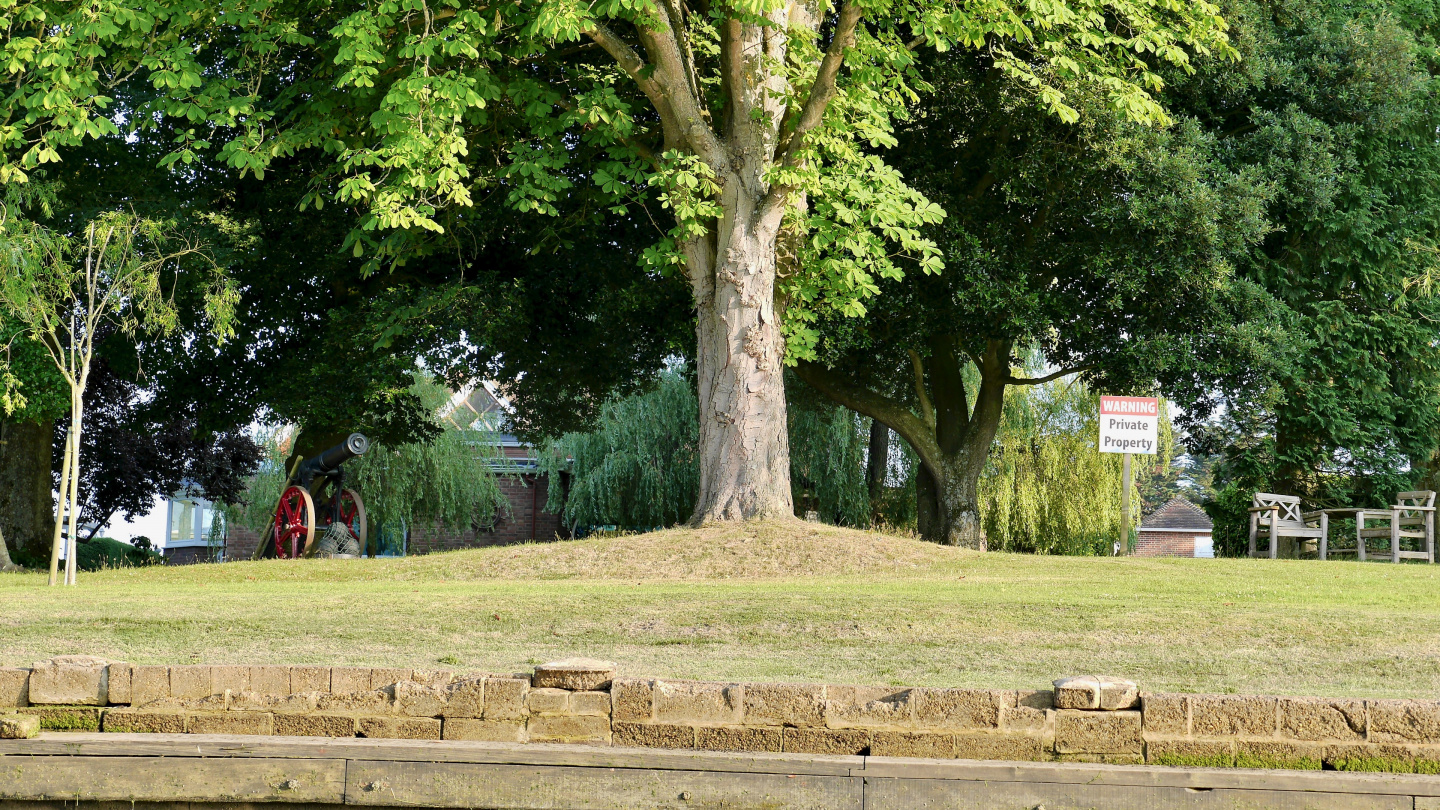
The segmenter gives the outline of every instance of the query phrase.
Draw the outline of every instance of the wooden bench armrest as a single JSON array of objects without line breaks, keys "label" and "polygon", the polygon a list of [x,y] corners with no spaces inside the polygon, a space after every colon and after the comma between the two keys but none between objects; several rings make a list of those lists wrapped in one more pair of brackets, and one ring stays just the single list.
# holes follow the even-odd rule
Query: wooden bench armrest
[{"label": "wooden bench armrest", "polygon": [[1315,510],[1301,513],[1302,520],[1314,519],[1319,517],[1324,514],[1327,514],[1329,510],[1325,510]]},{"label": "wooden bench armrest", "polygon": [[1436,507],[1430,506],[1401,506],[1400,505],[1390,507],[1392,510],[1399,511],[1436,512]]},{"label": "wooden bench armrest", "polygon": [[1248,509],[1249,512],[1266,512],[1279,511],[1280,507],[1279,505],[1273,505],[1269,506],[1253,506]]}]

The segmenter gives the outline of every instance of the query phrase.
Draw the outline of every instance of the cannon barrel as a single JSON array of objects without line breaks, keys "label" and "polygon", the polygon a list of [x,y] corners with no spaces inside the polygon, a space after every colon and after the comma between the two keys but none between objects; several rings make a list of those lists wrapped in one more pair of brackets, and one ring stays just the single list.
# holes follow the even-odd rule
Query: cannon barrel
[{"label": "cannon barrel", "polygon": [[351,433],[344,442],[326,450],[308,462],[317,472],[326,473],[332,472],[345,462],[353,458],[364,454],[368,450],[369,440],[361,433]]}]

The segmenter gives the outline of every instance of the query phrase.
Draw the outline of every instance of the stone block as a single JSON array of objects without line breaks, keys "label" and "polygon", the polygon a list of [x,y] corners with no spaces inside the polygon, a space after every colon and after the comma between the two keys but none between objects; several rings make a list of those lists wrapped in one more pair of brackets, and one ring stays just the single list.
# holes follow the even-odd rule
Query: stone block
[{"label": "stone block", "polygon": [[1131,709],[1139,704],[1139,687],[1132,681],[1111,676],[1097,675],[1085,675],[1064,678],[1055,681],[1054,706],[1061,709],[1113,711]]},{"label": "stone block", "polygon": [[169,668],[164,666],[134,666],[131,672],[131,706],[142,706],[171,696]]},{"label": "stone block", "polygon": [[1143,752],[1141,732],[1142,727],[1141,711],[1129,711],[1058,710],[1055,717],[1055,752],[1065,754],[1139,754]]},{"label": "stone block", "polygon": [[1321,769],[1327,749],[1327,745],[1320,743],[1273,740],[1242,740],[1235,741],[1236,751],[1236,767],[1265,768]]},{"label": "stone block", "polygon": [[1366,702],[1370,721],[1370,741],[1375,742],[1440,742],[1440,703],[1432,701],[1410,700],[1374,700]]},{"label": "stone block", "polygon": [[994,729],[999,727],[1001,708],[1017,707],[1017,696],[1016,692],[966,689],[921,688],[913,690],[914,721],[915,727],[931,729],[956,730]]},{"label": "stone block", "polygon": [[1189,697],[1191,717],[1191,733],[1196,736],[1223,737],[1236,736],[1256,736],[1269,737],[1275,734],[1277,727],[1278,699],[1273,697],[1227,696],[1194,695]]},{"label": "stone block", "polygon": [[1189,733],[1189,721],[1188,698],[1184,695],[1176,694],[1144,693],[1141,698],[1144,731],[1148,734],[1171,735],[1184,735]]},{"label": "stone block", "polygon": [[485,677],[472,677],[453,681],[445,686],[446,697],[442,715],[447,718],[479,718],[483,715],[485,695]]},{"label": "stone block", "polygon": [[370,670],[370,679],[368,689],[376,690],[402,682],[410,681],[414,670],[394,668],[375,668]]},{"label": "stone block", "polygon": [[41,729],[55,731],[101,731],[103,710],[93,706],[69,706],[37,705],[18,709],[20,713],[40,717]]},{"label": "stone block", "polygon": [[111,705],[129,705],[132,701],[132,668],[130,664],[122,662],[111,662],[107,668],[107,703]]},{"label": "stone block", "polygon": [[622,722],[648,722],[654,719],[653,706],[653,682],[648,680],[617,680],[612,681],[611,690],[613,719]]},{"label": "stone block", "polygon": [[444,740],[452,740],[514,743],[527,741],[525,722],[513,720],[492,721],[468,718],[447,718],[443,722],[442,734]]},{"label": "stone block", "polygon": [[250,689],[250,666],[221,665],[223,666],[211,666],[211,694],[222,694],[228,691],[236,694]]},{"label": "stone block", "polygon": [[916,690],[881,687],[826,686],[825,716],[826,725],[831,728],[908,728],[913,726],[912,704]]},{"label": "stone block", "polygon": [[1015,693],[1017,698],[1016,706],[1045,710],[1054,709],[1054,692],[1050,690],[1020,690]]},{"label": "stone block", "polygon": [[201,698],[208,697],[214,693],[211,687],[211,667],[196,665],[170,667],[170,696],[177,698]]},{"label": "stone block", "polygon": [[617,666],[615,662],[586,658],[570,658],[537,666],[534,672],[532,686],[536,688],[556,688],[574,691],[592,691],[602,689],[613,680]]},{"label": "stone block", "polygon": [[344,694],[371,691],[371,673],[368,668],[350,667],[331,667],[329,675],[329,691],[334,694]]},{"label": "stone block", "polygon": [[357,722],[354,716],[330,714],[277,714],[273,715],[274,733],[281,736],[322,737],[355,737],[357,729]]},{"label": "stone block", "polygon": [[609,717],[611,712],[611,700],[609,692],[590,691],[570,692],[570,712],[577,715],[584,715]]},{"label": "stone block", "polygon": [[292,694],[291,685],[291,668],[283,666],[253,666],[248,669],[248,685],[249,690],[259,694],[278,696],[288,696]]},{"label": "stone block", "polygon": [[293,666],[289,668],[290,689],[292,694],[298,694],[308,692],[331,692],[331,668],[320,666]]},{"label": "stone block", "polygon": [[441,720],[430,718],[386,717],[360,717],[357,723],[358,736],[367,738],[404,739],[421,739],[440,740]]},{"label": "stone block", "polygon": [[0,667],[0,707],[11,708],[29,705],[28,696],[28,689],[30,672],[29,668]]},{"label": "stone block", "polygon": [[527,722],[527,734],[531,742],[544,742],[590,744],[609,744],[611,731],[609,719],[605,717],[549,715],[540,716],[532,715]]},{"label": "stone block", "polygon": [[28,739],[36,736],[40,733],[41,727],[40,718],[34,715],[24,714],[6,714],[0,716],[0,739]]},{"label": "stone block", "polygon": [[530,685],[528,679],[510,678],[487,678],[485,682],[484,707],[483,718],[489,720],[519,720],[526,716],[525,702]]},{"label": "stone block", "polygon": [[955,745],[954,736],[948,734],[877,731],[873,732],[869,752],[872,756],[946,759],[955,758]]},{"label": "stone block", "polygon": [[815,727],[824,726],[825,687],[821,685],[799,684],[747,684],[745,688],[744,709],[744,722],[748,725]]},{"label": "stone block", "polygon": [[1018,732],[991,732],[979,731],[959,734],[954,736],[955,758],[981,760],[1034,761],[1049,759],[1041,735]]},{"label": "stone block", "polygon": [[422,670],[414,670],[411,674],[411,680],[417,683],[434,688],[444,688],[456,679],[455,673],[449,670],[426,669]]},{"label": "stone block", "polygon": [[647,724],[627,722],[616,722],[612,724],[613,732],[612,744],[618,746],[680,749],[690,749],[696,746],[696,729],[690,726],[661,724]]},{"label": "stone block", "polygon": [[999,729],[1009,731],[1042,732],[1046,727],[1049,712],[1047,710],[1025,706],[1012,707],[1006,706],[1000,708],[999,721]]},{"label": "stone block", "polygon": [[743,708],[743,687],[737,684],[685,681],[656,681],[653,687],[653,699],[656,721],[691,724],[741,724],[741,712]]},{"label": "stone block", "polygon": [[312,693],[293,695],[280,695],[264,694],[253,691],[247,691],[231,696],[226,708],[232,711],[262,711],[296,713],[313,711],[317,708],[319,695]]},{"label": "stone block", "polygon": [[321,693],[316,696],[316,706],[320,711],[383,714],[389,713],[393,707],[392,695],[384,691],[363,691],[361,692],[331,693]]},{"label": "stone block", "polygon": [[97,656],[58,656],[49,660],[35,663],[32,667],[29,680],[28,701],[35,705],[106,705],[108,701],[108,661]]},{"label": "stone block", "polygon": [[262,712],[221,712],[219,713],[198,713],[189,715],[186,724],[186,732],[192,734],[221,734],[269,736],[274,733],[273,715]]},{"label": "stone block", "polygon": [[178,712],[157,712],[132,708],[109,709],[104,715],[103,726],[105,732],[128,733],[168,733],[173,734],[184,733],[186,728],[186,715]]},{"label": "stone block", "polygon": [[842,755],[861,755],[868,752],[870,743],[870,732],[865,730],[849,729],[783,728],[782,745],[785,753],[800,753]]},{"label": "stone block", "polygon": [[737,752],[780,752],[782,747],[782,729],[771,727],[701,727],[696,730],[696,747],[703,750]]},{"label": "stone block", "polygon": [[1314,698],[1281,698],[1279,704],[1280,728],[1281,736],[1300,740],[1315,741],[1329,740],[1344,741],[1356,741],[1365,739],[1366,729],[1366,715],[1364,702],[1360,700],[1338,700]]},{"label": "stone block", "polygon": [[440,717],[445,709],[447,694],[443,689],[419,684],[408,680],[394,683],[394,709],[397,714],[415,717]]},{"label": "stone block", "polygon": [[1234,742],[1226,740],[1198,740],[1186,738],[1152,737],[1147,735],[1145,742],[1145,759],[1147,763],[1172,766],[1209,767],[1231,767],[1234,763]]},{"label": "stone block", "polygon": [[532,688],[528,693],[526,701],[527,708],[532,715],[538,714],[555,715],[569,713],[570,692],[556,688]]}]

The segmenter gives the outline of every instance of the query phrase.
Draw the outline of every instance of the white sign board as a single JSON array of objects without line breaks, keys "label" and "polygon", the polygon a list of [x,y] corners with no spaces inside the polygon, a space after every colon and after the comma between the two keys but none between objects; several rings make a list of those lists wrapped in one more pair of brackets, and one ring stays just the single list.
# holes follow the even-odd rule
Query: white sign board
[{"label": "white sign board", "polygon": [[1099,447],[1101,453],[1124,453],[1155,454],[1158,449],[1158,398],[1141,397],[1101,396]]}]

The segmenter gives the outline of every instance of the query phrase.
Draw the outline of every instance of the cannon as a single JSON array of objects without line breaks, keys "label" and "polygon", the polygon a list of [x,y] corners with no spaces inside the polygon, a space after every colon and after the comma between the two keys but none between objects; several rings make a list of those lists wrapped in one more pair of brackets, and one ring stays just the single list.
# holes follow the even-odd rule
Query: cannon
[{"label": "cannon", "polygon": [[[365,507],[358,493],[343,486],[343,463],[364,454],[369,449],[369,440],[361,433],[352,433],[342,442],[311,458],[298,458],[293,462],[276,508],[270,538],[261,543],[256,555],[290,559],[313,556],[322,544],[334,545],[330,553],[364,553],[367,536]],[[317,528],[323,529],[317,543]],[[354,551],[346,549],[346,545],[353,545]]]}]

